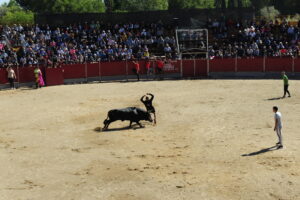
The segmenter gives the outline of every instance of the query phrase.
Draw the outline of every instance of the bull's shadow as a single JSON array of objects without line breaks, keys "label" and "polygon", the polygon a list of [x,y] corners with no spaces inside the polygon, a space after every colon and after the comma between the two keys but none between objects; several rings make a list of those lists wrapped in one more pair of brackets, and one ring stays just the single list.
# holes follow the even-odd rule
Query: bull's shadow
[{"label": "bull's shadow", "polygon": [[132,125],[130,128],[129,126],[118,128],[110,128],[106,130],[102,130],[104,129],[101,127],[97,127],[93,130],[96,132],[115,132],[129,130],[134,130],[146,128],[144,127],[145,126],[141,127],[137,125]]},{"label": "bull's shadow", "polygon": [[249,156],[254,156],[265,153],[276,150],[278,150],[277,147],[278,146],[274,146],[267,148],[259,150],[259,151],[254,152],[247,154],[240,155],[244,157]]}]

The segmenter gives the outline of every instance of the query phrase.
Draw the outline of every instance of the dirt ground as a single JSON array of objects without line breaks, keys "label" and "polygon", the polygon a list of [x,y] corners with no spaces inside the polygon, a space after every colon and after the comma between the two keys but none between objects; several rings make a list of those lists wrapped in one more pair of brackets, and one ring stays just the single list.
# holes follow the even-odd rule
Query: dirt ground
[{"label": "dirt ground", "polygon": [[[300,97],[299,93],[300,81],[291,81],[292,98],[275,100],[282,95],[282,80],[196,80],[194,81],[172,81],[129,83],[107,83],[50,87],[39,90],[23,89],[15,91],[0,91],[1,118],[0,123],[0,200],[162,200],[237,200],[300,200]],[[133,106],[144,107],[138,100],[147,91],[155,94],[154,104],[158,115],[158,123],[156,127],[144,121],[145,128],[120,129],[128,126],[128,122],[118,122],[111,125],[111,131],[103,132],[97,131],[106,117],[109,109]],[[283,117],[283,129],[284,149],[278,150],[270,149],[278,140],[272,128],[274,122],[272,110],[273,105],[278,105]]]}]

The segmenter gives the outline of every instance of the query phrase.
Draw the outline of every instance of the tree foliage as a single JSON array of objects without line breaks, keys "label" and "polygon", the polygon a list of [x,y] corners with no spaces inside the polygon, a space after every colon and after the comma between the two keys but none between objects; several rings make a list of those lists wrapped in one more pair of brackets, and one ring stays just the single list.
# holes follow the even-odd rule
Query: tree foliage
[{"label": "tree foliage", "polygon": [[230,8],[236,8],[249,7],[251,4],[251,0],[169,0],[169,8],[172,9],[176,9],[195,8],[223,8],[221,9]]},{"label": "tree foliage", "polygon": [[293,10],[299,13],[300,13],[300,1],[298,0],[283,0],[285,1],[279,0],[272,0],[274,1],[274,5],[276,9],[281,10]]},{"label": "tree foliage", "polygon": [[196,8],[213,8],[214,6],[214,2],[213,0],[207,1],[209,0],[169,0],[169,9],[179,9]]},{"label": "tree foliage", "polygon": [[269,6],[271,5],[271,1],[273,0],[251,0],[251,2],[254,8],[256,9],[260,9],[264,7]]},{"label": "tree foliage", "polygon": [[168,8],[168,0],[114,0],[113,5],[114,10],[125,11],[139,11],[158,10],[167,10]]},{"label": "tree foliage", "polygon": [[33,24],[34,22],[34,14],[30,11],[25,11],[19,6],[15,0],[10,0],[10,2],[6,4],[3,4],[0,8],[0,23],[3,24],[9,24],[7,25],[16,24]]},{"label": "tree foliage", "polygon": [[279,11],[274,8],[274,6],[269,6],[271,7],[266,7],[262,8],[259,12],[260,15],[266,19],[271,20],[277,17],[280,13]]},{"label": "tree foliage", "polygon": [[18,4],[27,10],[32,11],[36,13],[73,13],[96,12],[104,12],[105,10],[108,12],[146,11],[151,10],[181,9],[198,8],[223,8],[221,9],[230,8],[253,7],[258,11],[265,7],[275,6],[276,9],[281,10],[281,9],[288,10],[298,10],[300,13],[300,0],[232,0],[16,0]]},{"label": "tree foliage", "polygon": [[30,10],[36,13],[87,13],[100,12],[104,12],[105,8],[105,7],[102,0],[16,0],[22,7],[28,10]]},{"label": "tree foliage", "polygon": [[225,9],[226,7],[226,0],[215,0],[214,3],[214,4],[216,8],[220,8]]}]

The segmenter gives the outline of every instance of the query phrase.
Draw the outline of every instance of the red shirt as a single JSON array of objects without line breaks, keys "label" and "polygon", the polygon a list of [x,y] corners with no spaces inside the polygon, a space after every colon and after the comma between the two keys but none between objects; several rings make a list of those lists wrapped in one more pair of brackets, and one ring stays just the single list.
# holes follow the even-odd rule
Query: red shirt
[{"label": "red shirt", "polygon": [[151,65],[151,63],[150,62],[146,62],[146,69],[149,69]]},{"label": "red shirt", "polygon": [[162,69],[164,65],[163,61],[159,60],[157,62],[157,67],[161,69]]},{"label": "red shirt", "polygon": [[134,63],[135,68],[138,73],[140,71],[140,67],[139,63]]},{"label": "red shirt", "polygon": [[282,49],[279,51],[283,54],[286,54],[287,52],[287,50],[286,49]]}]

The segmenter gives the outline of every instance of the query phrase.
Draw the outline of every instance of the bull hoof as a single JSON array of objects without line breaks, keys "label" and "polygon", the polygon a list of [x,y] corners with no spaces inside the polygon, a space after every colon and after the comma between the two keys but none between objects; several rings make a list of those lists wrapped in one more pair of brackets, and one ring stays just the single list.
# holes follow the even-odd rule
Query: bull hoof
[{"label": "bull hoof", "polygon": [[102,127],[98,127],[94,129],[94,131],[99,132],[100,132],[104,129],[100,128]]}]

